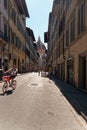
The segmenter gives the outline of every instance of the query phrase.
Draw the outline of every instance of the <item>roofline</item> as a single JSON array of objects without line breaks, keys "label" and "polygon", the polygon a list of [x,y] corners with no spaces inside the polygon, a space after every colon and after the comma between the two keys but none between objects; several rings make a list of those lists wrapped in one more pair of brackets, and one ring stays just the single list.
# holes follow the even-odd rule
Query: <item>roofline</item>
[{"label": "roofline", "polygon": [[33,30],[28,27],[26,27],[26,29],[30,37],[31,36],[33,39],[33,41],[35,41],[35,37],[33,31]]},{"label": "roofline", "polygon": [[28,11],[27,6],[25,0],[15,0],[17,6],[19,10],[20,14],[25,14],[26,17],[30,17]]}]

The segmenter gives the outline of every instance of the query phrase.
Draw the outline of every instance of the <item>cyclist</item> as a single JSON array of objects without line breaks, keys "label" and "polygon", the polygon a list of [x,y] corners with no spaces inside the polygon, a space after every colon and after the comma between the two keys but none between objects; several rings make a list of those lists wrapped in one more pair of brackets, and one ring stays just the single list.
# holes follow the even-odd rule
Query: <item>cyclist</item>
[{"label": "cyclist", "polygon": [[12,68],[11,68],[3,73],[8,74],[9,74],[11,81],[15,80],[14,79],[17,75],[18,70],[17,69],[16,65],[13,65]]},{"label": "cyclist", "polygon": [[11,68],[3,73],[6,75],[2,77],[2,80],[5,81],[3,85],[3,88],[2,88],[4,95],[7,91],[7,88],[10,87],[12,87],[14,91],[16,88],[16,80],[13,79],[17,76],[17,73],[18,71],[16,65],[13,65],[12,68]]}]

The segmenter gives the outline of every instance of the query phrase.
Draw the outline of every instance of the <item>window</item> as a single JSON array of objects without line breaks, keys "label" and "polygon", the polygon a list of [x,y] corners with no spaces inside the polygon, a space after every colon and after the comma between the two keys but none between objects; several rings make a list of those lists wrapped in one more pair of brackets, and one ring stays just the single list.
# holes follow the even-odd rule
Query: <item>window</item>
[{"label": "window", "polygon": [[11,2],[9,2],[9,15],[13,21],[15,25],[17,20],[16,14],[16,11],[15,10],[12,6]]},{"label": "window", "polygon": [[7,38],[8,28],[6,24],[4,24],[4,38],[7,42]]},{"label": "window", "polygon": [[70,46],[69,45],[69,29],[67,29],[66,32],[66,47]]},{"label": "window", "polygon": [[60,56],[60,43],[58,43],[58,59]]},{"label": "window", "polygon": [[85,2],[81,3],[78,9],[78,34],[82,33],[84,31],[85,23],[85,3],[83,3]]},{"label": "window", "polygon": [[16,34],[14,32],[14,44],[16,47]]},{"label": "window", "polygon": [[61,42],[60,47],[60,55],[63,54],[63,42]]},{"label": "window", "polygon": [[68,10],[69,6],[70,0],[66,0],[66,12]]},{"label": "window", "polygon": [[10,43],[12,43],[12,38],[13,38],[12,34],[12,30],[10,28]]},{"label": "window", "polygon": [[75,39],[75,18],[74,18],[71,23],[70,34],[70,42],[73,42]]},{"label": "window", "polygon": [[12,42],[11,41],[11,37],[10,32],[11,30],[9,26],[8,27],[8,43]]},{"label": "window", "polygon": [[12,31],[12,40],[11,38],[12,42],[11,40],[12,44],[14,44],[14,33]]},{"label": "window", "polygon": [[12,6],[9,0],[9,16],[12,17]]},{"label": "window", "polygon": [[23,34],[24,37],[25,35],[25,31],[22,25],[21,24],[21,23],[18,17],[17,18],[17,27],[19,31]]},{"label": "window", "polygon": [[2,68],[2,59],[0,57],[0,68]]},{"label": "window", "polygon": [[0,31],[1,29],[1,13],[0,15]]},{"label": "window", "polygon": [[4,0],[4,7],[7,11],[7,4],[8,4],[7,0]]},{"label": "window", "polygon": [[[58,45],[56,48],[56,54],[58,57]],[[56,59],[58,58],[57,56]]]},{"label": "window", "polygon": [[16,24],[16,13],[14,9],[11,9],[10,13],[11,11],[11,17],[14,23]]}]

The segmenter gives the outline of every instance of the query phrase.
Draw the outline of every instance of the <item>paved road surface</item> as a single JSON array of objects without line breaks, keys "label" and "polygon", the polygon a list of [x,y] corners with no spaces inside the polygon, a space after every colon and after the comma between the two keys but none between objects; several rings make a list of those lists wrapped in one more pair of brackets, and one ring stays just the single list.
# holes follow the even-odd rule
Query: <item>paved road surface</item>
[{"label": "paved road surface", "polygon": [[[45,78],[40,76],[39,77],[37,73],[29,73],[27,74],[21,75],[16,78],[17,80],[17,88],[13,93],[9,92],[8,95],[3,96],[2,94],[1,87],[2,84],[0,82],[0,130],[87,130],[87,125],[85,121],[78,115],[70,105],[66,99],[60,91],[52,81],[47,78]],[[11,90],[11,88],[8,89]]]}]

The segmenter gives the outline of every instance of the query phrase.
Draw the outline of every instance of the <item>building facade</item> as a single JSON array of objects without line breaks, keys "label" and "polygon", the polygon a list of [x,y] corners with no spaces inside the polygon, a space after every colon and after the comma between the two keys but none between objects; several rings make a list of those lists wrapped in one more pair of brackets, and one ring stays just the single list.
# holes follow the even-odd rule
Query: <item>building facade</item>
[{"label": "building facade", "polygon": [[4,64],[5,70],[9,69],[8,68],[9,54],[9,47],[8,40],[9,42],[8,35],[8,26],[9,28],[8,21],[8,4],[7,0],[5,4],[5,1],[1,0],[0,3],[0,68],[2,68]]},{"label": "building facade", "polygon": [[[27,67],[29,70],[30,71],[36,71],[38,67],[38,61],[39,55],[38,57],[37,47],[35,42],[35,38],[34,35],[33,30],[27,27],[26,30],[27,28],[27,41],[26,39],[27,45],[26,43],[28,52],[27,54],[29,55],[26,56],[27,60],[27,63],[29,63]],[[28,60],[29,58],[29,62]]]},{"label": "building facade", "polygon": [[28,10],[27,12],[27,7],[25,1],[25,0],[21,1],[23,0],[16,1],[18,0],[1,0],[0,3],[0,68],[4,67],[4,70],[6,70],[14,64],[16,65],[20,73],[21,72],[25,71],[25,47],[26,41],[25,37],[26,27],[26,17],[29,17]]},{"label": "building facade", "polygon": [[49,16],[48,35],[49,33],[48,52],[48,63],[49,69],[50,67],[53,72],[53,70],[55,71],[55,75],[61,79],[77,87],[86,91],[87,91],[87,0],[74,0],[76,1],[70,0],[61,0],[63,1],[58,0],[54,0],[53,5],[52,11]]},{"label": "building facade", "polygon": [[29,32],[26,27],[26,17],[30,18],[29,17],[29,14],[27,8],[25,0],[0,0],[0,68],[2,68],[6,71],[9,68],[14,64],[17,66],[19,72],[26,72],[31,71],[31,68],[35,68],[34,67],[38,61],[38,58],[36,49],[33,43],[35,39],[34,40],[34,35],[32,30],[30,28]]},{"label": "building facade", "polygon": [[10,51],[9,58],[9,66],[12,66],[12,64],[16,64],[18,68],[19,72],[25,72],[26,70],[26,59],[25,61],[26,57],[25,51],[26,39],[25,37],[26,33],[26,17],[30,17],[29,16],[26,5],[25,0],[21,1],[23,0],[16,1],[18,0],[10,0],[9,2],[8,0],[9,9],[8,13],[9,17],[9,53]]}]

